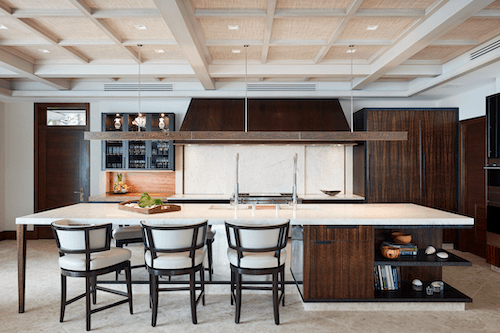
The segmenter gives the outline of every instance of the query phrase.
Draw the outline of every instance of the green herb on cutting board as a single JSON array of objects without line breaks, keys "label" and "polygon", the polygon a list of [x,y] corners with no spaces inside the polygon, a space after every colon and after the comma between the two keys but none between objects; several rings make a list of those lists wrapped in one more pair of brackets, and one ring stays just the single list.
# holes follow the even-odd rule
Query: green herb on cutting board
[{"label": "green herb on cutting board", "polygon": [[138,205],[143,208],[148,207],[150,207],[154,205],[160,206],[164,204],[161,199],[154,199],[147,193],[143,193],[141,197],[138,202]]}]

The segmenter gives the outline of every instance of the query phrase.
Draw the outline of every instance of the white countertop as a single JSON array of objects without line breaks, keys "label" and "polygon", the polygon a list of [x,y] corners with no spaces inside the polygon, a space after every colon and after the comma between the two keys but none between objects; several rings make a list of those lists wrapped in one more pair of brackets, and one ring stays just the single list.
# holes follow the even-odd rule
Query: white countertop
[{"label": "white countertop", "polygon": [[[334,196],[330,196],[325,194],[299,194],[297,198],[304,200],[314,200],[331,201],[354,200],[364,200],[365,197],[354,194],[338,194]],[[206,194],[174,194],[176,195],[169,196],[168,200],[172,201],[179,200],[184,200],[186,201],[191,200],[195,201],[200,200],[230,200],[231,196],[226,195]]]},{"label": "white countertop", "polygon": [[317,204],[306,204],[298,205],[295,211],[283,204],[281,210],[271,209],[249,209],[247,205],[240,205],[240,209],[236,211],[228,204],[180,204],[182,210],[174,212],[155,214],[142,214],[118,209],[118,205],[109,203],[81,203],[73,205],[16,218],[16,224],[37,224],[46,225],[58,220],[65,219],[80,223],[107,223],[135,225],[142,221],[153,221],[166,224],[179,222],[174,219],[182,219],[184,223],[193,223],[207,219],[210,224],[223,224],[225,220],[243,219],[248,220],[259,220],[263,219],[270,223],[276,220],[290,219],[292,225],[372,225],[385,226],[397,225],[420,226],[474,226],[473,218],[413,204]]}]

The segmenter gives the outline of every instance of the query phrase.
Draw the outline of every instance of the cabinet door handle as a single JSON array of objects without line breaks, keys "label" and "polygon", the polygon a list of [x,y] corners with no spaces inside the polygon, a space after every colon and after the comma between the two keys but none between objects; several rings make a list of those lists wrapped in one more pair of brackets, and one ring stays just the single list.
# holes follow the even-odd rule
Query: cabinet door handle
[{"label": "cabinet door handle", "polygon": [[331,241],[315,241],[315,244],[318,245],[327,245],[331,244]]},{"label": "cabinet door handle", "polygon": [[423,154],[423,161],[422,165],[423,171],[423,193],[424,197],[426,193],[426,172],[425,159],[426,161],[425,156],[425,154]]},{"label": "cabinet door handle", "polygon": [[422,204],[423,198],[423,159],[422,140],[422,132],[421,121],[419,121],[419,158],[420,162],[419,169],[420,182],[419,186],[420,192],[420,204]]}]

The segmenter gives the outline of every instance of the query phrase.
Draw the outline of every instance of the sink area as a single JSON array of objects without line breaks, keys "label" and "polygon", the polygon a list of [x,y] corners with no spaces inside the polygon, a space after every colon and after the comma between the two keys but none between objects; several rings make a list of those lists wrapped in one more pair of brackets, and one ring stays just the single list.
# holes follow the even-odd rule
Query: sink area
[{"label": "sink area", "polygon": [[[278,205],[270,204],[259,204],[255,205],[243,204],[238,205],[238,210],[249,210],[253,209],[258,210],[293,210],[293,205],[283,204],[276,204]],[[211,205],[208,209],[219,210],[235,210],[235,206],[230,204],[221,204],[219,205]],[[321,208],[317,205],[307,204],[297,204],[297,210],[318,210]]]}]

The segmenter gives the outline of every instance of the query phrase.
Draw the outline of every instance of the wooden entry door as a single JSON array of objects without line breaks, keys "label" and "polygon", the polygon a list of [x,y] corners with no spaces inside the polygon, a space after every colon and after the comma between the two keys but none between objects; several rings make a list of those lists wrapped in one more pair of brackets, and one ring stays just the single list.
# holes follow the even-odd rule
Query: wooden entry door
[{"label": "wooden entry door", "polygon": [[[88,202],[90,186],[90,142],[84,140],[84,132],[89,130],[89,104],[68,104],[64,103],[44,104],[35,103],[35,165],[34,169],[35,189],[35,212],[66,206],[81,202]],[[49,227],[35,227],[35,238],[52,238],[52,232]],[[75,120],[80,113],[80,121]],[[86,120],[82,122],[82,114]],[[64,115],[69,116],[64,119]]]}]

